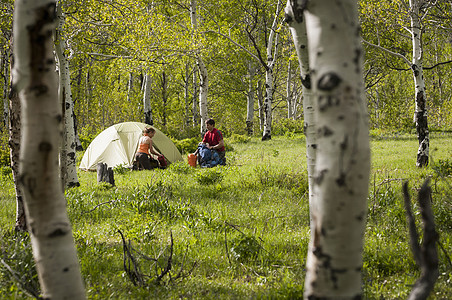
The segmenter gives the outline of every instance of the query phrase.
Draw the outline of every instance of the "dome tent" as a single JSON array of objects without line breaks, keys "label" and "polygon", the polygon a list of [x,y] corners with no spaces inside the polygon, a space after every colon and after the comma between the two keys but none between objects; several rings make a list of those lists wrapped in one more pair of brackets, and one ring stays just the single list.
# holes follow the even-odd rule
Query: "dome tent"
[{"label": "dome tent", "polygon": [[126,122],[113,125],[103,131],[97,136],[93,140],[85,152],[80,164],[79,168],[83,170],[97,170],[97,163],[106,163],[108,167],[114,167],[119,165],[123,165],[127,167],[132,167],[136,151],[138,147],[138,142],[144,128],[151,127],[155,129],[155,134],[153,138],[154,148],[159,152],[164,155],[169,162],[181,161],[182,157],[174,143],[163,133],[154,127],[144,123],[136,122]]}]

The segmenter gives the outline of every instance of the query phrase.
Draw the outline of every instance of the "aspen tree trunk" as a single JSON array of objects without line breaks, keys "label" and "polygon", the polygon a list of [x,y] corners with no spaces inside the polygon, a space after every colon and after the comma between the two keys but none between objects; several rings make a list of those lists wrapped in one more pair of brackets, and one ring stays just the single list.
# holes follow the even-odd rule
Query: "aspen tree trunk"
[{"label": "aspen tree trunk", "polygon": [[287,113],[287,118],[289,119],[293,119],[293,94],[291,89],[292,81],[292,77],[291,62],[289,59],[288,66],[286,84],[286,93]]},{"label": "aspen tree trunk", "polygon": [[199,109],[198,96],[198,91],[199,89],[197,81],[198,77],[197,72],[197,66],[193,71],[193,103],[192,107],[193,117],[193,127],[195,127],[199,124],[198,122],[199,118],[198,107]]},{"label": "aspen tree trunk", "polygon": [[21,108],[19,96],[15,90],[11,88],[9,103],[10,108],[9,121],[9,138],[10,154],[11,166],[16,196],[16,216],[15,231],[27,231],[27,223],[25,211],[24,200],[23,194],[19,182],[19,164],[20,148],[21,126]]},{"label": "aspen tree trunk", "polygon": [[255,68],[252,63],[249,63],[248,69],[249,75],[249,84],[247,96],[247,110],[246,125],[246,129],[249,136],[253,136],[254,114],[254,97],[253,80],[255,73]]},{"label": "aspen tree trunk", "polygon": [[[200,121],[200,133],[204,134],[207,129],[205,123],[208,117],[207,110],[208,83],[208,72],[200,53],[196,54],[197,65],[199,72],[200,83],[199,90],[199,111],[201,120]],[[196,0],[190,0],[190,11],[191,21],[193,32],[193,39],[198,34],[197,17],[197,4]]]},{"label": "aspen tree trunk", "polygon": [[415,104],[416,102],[415,115],[416,130],[417,132],[419,145],[416,164],[419,167],[427,166],[429,161],[429,134],[427,118],[426,95],[425,83],[423,75],[423,53],[421,39],[422,39],[421,24],[419,18],[420,6],[425,2],[421,0],[410,0],[410,11],[409,11],[411,22],[411,28],[413,51],[412,63],[411,67],[413,72],[415,87]]},{"label": "aspen tree trunk", "polygon": [[168,98],[167,85],[167,76],[165,71],[163,71],[162,74],[162,111],[163,109],[162,116],[162,125],[165,126],[167,125],[167,117],[166,113],[167,107]]},{"label": "aspen tree trunk", "polygon": [[151,83],[152,81],[150,73],[146,73],[145,78],[145,84],[143,97],[144,117],[144,123],[151,125],[153,125],[153,120],[151,104],[150,97],[151,99]]},{"label": "aspen tree trunk", "polygon": [[189,89],[189,84],[190,70],[188,62],[185,66],[185,82],[184,89],[185,109],[185,128],[189,128],[190,126],[190,110],[189,106],[190,102]]},{"label": "aspen tree trunk", "polygon": [[9,59],[10,53],[9,49],[5,49],[3,53],[2,62],[3,71],[4,75],[3,96],[3,121],[6,129],[8,129],[9,125],[9,104],[8,95],[10,76],[9,72],[10,68]]},{"label": "aspen tree trunk", "polygon": [[[273,96],[274,92],[273,71],[276,61],[276,56],[278,48],[278,41],[279,33],[276,32],[277,28],[277,23],[278,15],[280,11],[281,0],[278,0],[277,8],[275,13],[275,17],[273,21],[268,40],[267,47],[267,66],[265,67],[266,71],[266,93],[265,98],[263,103],[264,121],[263,135],[262,139],[263,141],[271,139],[272,111]],[[273,50],[273,45],[276,47]]]},{"label": "aspen tree trunk", "polygon": [[68,187],[76,187],[80,185],[77,175],[76,160],[76,144],[74,124],[74,116],[71,85],[70,86],[70,80],[69,63],[65,53],[65,42],[62,36],[62,32],[65,20],[65,17],[62,11],[60,2],[58,2],[57,9],[57,21],[58,19],[57,29],[55,32],[55,50],[59,66],[59,96],[62,107],[64,121],[63,140],[60,156],[60,166],[62,171],[61,173],[63,180],[63,186]]},{"label": "aspen tree trunk", "polygon": [[71,226],[66,211],[66,202],[61,186],[58,163],[58,149],[60,144],[62,131],[62,114],[58,99],[57,82],[52,36],[56,23],[55,1],[45,0],[17,0],[15,4],[13,29],[14,33],[14,55],[16,59],[14,69],[14,87],[20,94],[22,113],[22,130],[19,173],[20,177],[19,182],[24,195],[29,230],[40,283],[44,299],[85,299],[85,294],[72,234]]},{"label": "aspen tree trunk", "polygon": [[306,138],[306,151],[308,176],[309,194],[309,203],[311,208],[314,204],[314,190],[313,186],[314,182],[314,172],[316,161],[316,153],[317,145],[316,138],[315,103],[315,98],[312,93],[309,63],[308,38],[307,36],[306,25],[302,7],[298,5],[297,0],[288,0],[285,10],[285,20],[289,26],[296,51],[300,68],[301,76],[303,87],[302,91],[303,95],[304,129],[304,133]]},{"label": "aspen tree trunk", "polygon": [[368,132],[368,123],[362,71],[362,49],[359,34],[359,25],[356,0],[333,2],[326,0],[305,1],[299,0],[296,4],[306,3],[305,17],[309,44],[309,65],[311,69],[312,83],[315,100],[315,114],[317,133],[317,145],[314,187],[315,202],[311,209],[312,221],[311,238],[307,259],[307,271],[305,283],[305,299],[362,299],[361,279],[363,239],[365,229],[370,161],[370,152]]},{"label": "aspen tree trunk", "polygon": [[133,73],[131,72],[129,72],[129,77],[127,87],[127,102],[130,103],[131,103],[131,94],[133,90]]},{"label": "aspen tree trunk", "polygon": [[264,126],[264,118],[263,105],[264,99],[262,91],[263,91],[262,82],[263,81],[258,81],[257,86],[257,95],[258,103],[259,121],[260,130],[263,130]]},{"label": "aspen tree trunk", "polygon": [[208,118],[207,107],[208,85],[208,75],[207,68],[206,68],[202,59],[199,55],[198,58],[198,65],[200,73],[200,87],[199,102],[200,122],[201,123],[200,132],[202,133],[206,132],[207,128],[206,127],[205,122]]}]

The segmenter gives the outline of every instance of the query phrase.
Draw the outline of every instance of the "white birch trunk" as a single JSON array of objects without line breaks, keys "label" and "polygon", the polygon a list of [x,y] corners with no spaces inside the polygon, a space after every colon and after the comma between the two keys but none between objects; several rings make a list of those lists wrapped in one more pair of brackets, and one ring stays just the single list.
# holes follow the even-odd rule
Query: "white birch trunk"
[{"label": "white birch trunk", "polygon": [[74,123],[74,116],[72,96],[70,81],[69,63],[65,53],[66,48],[64,39],[62,37],[62,33],[65,17],[61,9],[60,2],[57,7],[57,18],[58,22],[57,29],[55,32],[55,51],[57,56],[59,67],[59,96],[62,107],[64,122],[63,138],[62,149],[60,155],[61,170],[62,170],[63,185],[67,187],[73,187],[80,186],[77,175],[76,160],[76,145]]},{"label": "white birch trunk", "polygon": [[309,194],[309,203],[311,208],[314,201],[314,190],[313,185],[314,181],[314,170],[316,162],[316,150],[317,146],[316,137],[316,126],[314,104],[315,99],[312,92],[311,85],[309,62],[308,39],[306,29],[306,23],[303,14],[303,10],[298,4],[296,0],[288,0],[285,11],[286,17],[286,21],[289,26],[299,62],[301,79],[303,86],[302,92],[303,96],[304,128],[304,132],[306,139],[306,151],[308,176]]},{"label": "white birch trunk", "polygon": [[415,115],[416,130],[417,132],[419,145],[416,164],[419,167],[427,166],[429,161],[429,134],[427,117],[426,94],[425,83],[423,75],[423,59],[421,23],[419,18],[420,8],[424,1],[416,0],[410,0],[410,10],[411,28],[413,51],[412,63],[411,67],[413,72],[415,87],[415,104],[416,102]]},{"label": "white birch trunk", "polygon": [[190,70],[188,62],[185,66],[185,82],[184,89],[185,109],[185,128],[189,128],[190,126],[190,110],[189,105],[190,101],[189,90],[189,85],[190,79],[189,81],[190,74]]},{"label": "white birch trunk", "polygon": [[163,71],[162,74],[162,118],[162,125],[165,126],[167,125],[167,113],[168,97],[168,93],[167,89],[168,89],[167,85],[168,85],[167,81],[167,76],[165,71]]},{"label": "white birch trunk", "polygon": [[206,68],[202,59],[199,55],[198,57],[198,65],[200,73],[200,87],[199,102],[200,122],[200,131],[201,133],[205,133],[207,129],[206,126],[205,122],[208,118],[207,107],[208,85],[208,75],[207,68]]},{"label": "white birch trunk", "polygon": [[151,89],[152,79],[150,74],[146,72],[145,79],[145,84],[143,97],[144,117],[144,123],[151,125],[153,125],[153,119],[151,103],[150,99],[151,97]]},{"label": "white birch trunk", "polygon": [[[273,96],[274,92],[273,71],[276,61],[276,56],[278,48],[278,40],[279,34],[276,32],[278,15],[280,11],[281,0],[278,0],[277,8],[275,13],[275,17],[273,21],[268,40],[267,49],[266,48],[267,54],[266,79],[266,94],[265,99],[263,104],[264,120],[263,134],[262,141],[271,139],[272,113]],[[276,47],[273,50],[273,45]]]},{"label": "white birch trunk", "polygon": [[10,99],[9,100],[10,104],[9,125],[9,137],[10,155],[12,174],[15,187],[16,199],[16,217],[15,230],[20,231],[27,231],[27,223],[24,202],[24,198],[19,183],[19,160],[20,152],[21,122],[21,109],[19,96],[15,90],[11,89]]},{"label": "white birch trunk", "polygon": [[9,49],[5,49],[3,53],[2,63],[4,76],[3,95],[3,121],[6,129],[10,128],[9,127],[9,102],[8,98],[9,83],[10,77],[9,73],[10,67],[9,59],[10,53]]},{"label": "white birch trunk", "polygon": [[368,132],[368,125],[362,70],[362,51],[358,25],[357,2],[352,0],[333,2],[325,0],[308,1],[305,13],[309,45],[309,64],[311,71],[316,106],[315,111],[317,134],[317,148],[314,187],[315,203],[311,208],[312,219],[311,238],[307,261],[307,273],[305,283],[305,299],[362,299],[361,277],[363,240],[366,218],[369,173],[370,169],[370,152]]},{"label": "white birch trunk", "polygon": [[133,88],[133,73],[131,72],[130,71],[129,76],[127,87],[127,102],[130,103],[131,103],[131,95]]},{"label": "white birch trunk", "polygon": [[195,127],[198,125],[199,115],[198,110],[199,106],[198,99],[198,91],[199,89],[197,81],[198,77],[197,72],[197,68],[194,68],[193,73],[193,103],[192,107],[193,117],[193,127]]},{"label": "white birch trunk", "polygon": [[[208,118],[207,109],[208,85],[208,72],[200,53],[197,53],[196,58],[199,71],[200,82],[199,99],[199,111],[201,120],[200,121],[200,133],[203,134],[205,133],[207,129],[205,123]],[[191,21],[193,32],[193,37],[194,39],[198,31],[197,14],[197,4],[196,0],[190,0],[190,13]]]},{"label": "white birch trunk", "polygon": [[66,211],[66,203],[59,178],[58,153],[62,131],[62,117],[57,88],[58,84],[55,72],[55,60],[52,52],[53,48],[52,34],[55,29],[56,22],[55,1],[45,0],[28,1],[24,0],[17,0],[15,4],[13,29],[14,33],[14,55],[16,60],[14,68],[14,86],[19,93],[22,111],[22,131],[20,157],[20,184],[24,195],[29,231],[43,297],[47,299],[85,299],[85,294],[72,234],[71,226]]},{"label": "white birch trunk", "polygon": [[286,84],[286,93],[287,113],[287,117],[288,119],[292,119],[294,118],[293,113],[293,102],[292,83],[292,75],[291,62],[289,59],[288,66]]},{"label": "white birch trunk", "polygon": [[262,91],[263,91],[262,83],[263,82],[259,80],[257,83],[257,95],[258,103],[259,121],[260,130],[263,130],[264,126],[264,116],[263,105],[264,99]]},{"label": "white birch trunk", "polygon": [[255,73],[255,68],[252,63],[249,63],[248,69],[249,75],[249,84],[247,96],[247,110],[246,125],[247,133],[250,137],[251,136],[253,135],[254,115],[254,97],[253,80]]}]

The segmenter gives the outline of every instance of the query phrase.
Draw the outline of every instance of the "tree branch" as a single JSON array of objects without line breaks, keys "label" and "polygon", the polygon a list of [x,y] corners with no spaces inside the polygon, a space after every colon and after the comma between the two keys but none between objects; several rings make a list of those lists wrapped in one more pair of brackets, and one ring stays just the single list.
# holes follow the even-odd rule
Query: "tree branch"
[{"label": "tree branch", "polygon": [[374,44],[367,41],[363,39],[362,38],[363,43],[367,44],[368,45],[386,52],[387,53],[402,59],[404,62],[410,66],[411,66],[411,62],[404,56],[399,53],[394,52],[390,50],[379,45]]},{"label": "tree branch", "polygon": [[421,271],[421,276],[416,282],[407,300],[417,300],[426,299],[434,287],[434,285],[439,275],[438,264],[438,255],[436,245],[438,238],[438,233],[436,232],[433,213],[431,209],[431,189],[429,185],[430,180],[426,179],[419,192],[418,197],[419,209],[421,213],[423,224],[423,239],[422,246],[419,245],[419,240],[418,235],[411,210],[410,196],[409,195],[407,182],[404,183],[403,187],[403,191],[405,203],[406,214],[409,225],[410,237],[412,250],[417,264]]}]

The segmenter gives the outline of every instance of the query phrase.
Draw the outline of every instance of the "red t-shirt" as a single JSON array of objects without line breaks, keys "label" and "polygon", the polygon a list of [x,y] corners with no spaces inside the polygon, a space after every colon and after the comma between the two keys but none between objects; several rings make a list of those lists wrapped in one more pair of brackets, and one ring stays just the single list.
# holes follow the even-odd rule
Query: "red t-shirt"
[{"label": "red t-shirt", "polygon": [[[210,146],[214,146],[218,144],[223,138],[221,132],[215,128],[211,131],[207,131],[205,134],[202,142],[204,143],[208,143]],[[224,145],[223,147],[215,150],[221,151],[225,151]]]}]

